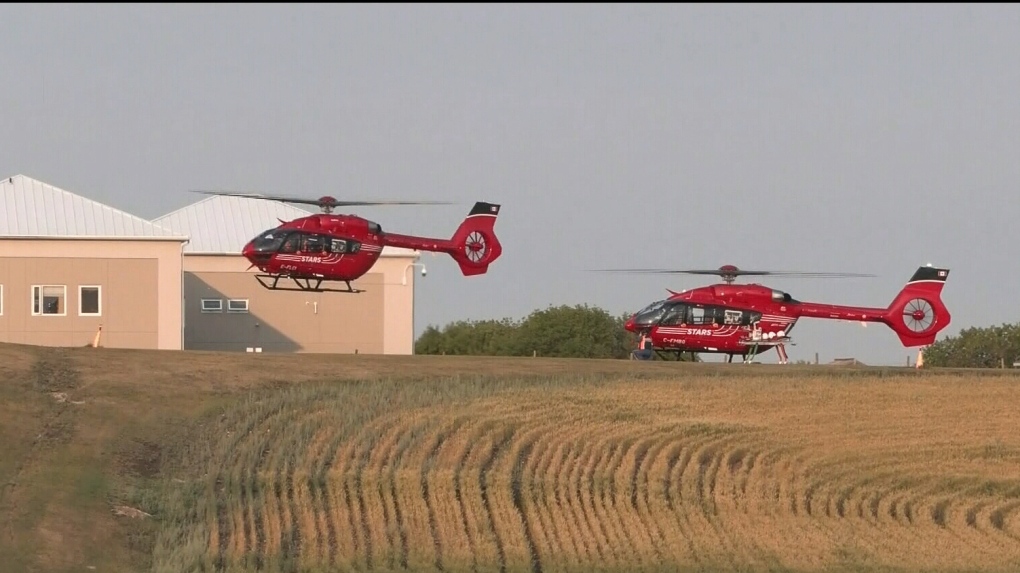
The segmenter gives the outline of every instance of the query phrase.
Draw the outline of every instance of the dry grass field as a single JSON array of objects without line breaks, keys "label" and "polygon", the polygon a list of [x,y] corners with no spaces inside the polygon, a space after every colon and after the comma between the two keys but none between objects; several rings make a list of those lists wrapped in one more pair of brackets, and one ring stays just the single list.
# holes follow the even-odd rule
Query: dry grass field
[{"label": "dry grass field", "polygon": [[169,353],[99,349],[50,349],[0,345],[0,557],[4,571],[443,571],[545,572],[562,571],[1020,571],[1020,377],[1011,371],[916,371],[904,368],[742,365],[520,358],[399,357]]}]

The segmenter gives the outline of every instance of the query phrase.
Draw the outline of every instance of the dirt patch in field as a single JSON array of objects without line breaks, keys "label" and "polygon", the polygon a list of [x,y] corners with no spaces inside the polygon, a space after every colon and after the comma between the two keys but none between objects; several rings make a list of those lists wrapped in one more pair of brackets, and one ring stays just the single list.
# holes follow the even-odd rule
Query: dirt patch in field
[{"label": "dirt patch in field", "polygon": [[160,474],[163,452],[163,446],[157,443],[136,438],[130,440],[116,455],[117,466],[122,474],[134,477],[147,478],[154,478]]}]

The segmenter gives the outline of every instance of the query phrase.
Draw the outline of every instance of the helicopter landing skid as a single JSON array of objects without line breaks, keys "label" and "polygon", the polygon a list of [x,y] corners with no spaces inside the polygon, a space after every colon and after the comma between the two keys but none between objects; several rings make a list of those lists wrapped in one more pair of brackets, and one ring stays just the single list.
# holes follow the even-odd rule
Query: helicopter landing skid
[{"label": "helicopter landing skid", "polygon": [[[365,291],[351,286],[350,281],[328,281],[325,279],[317,277],[299,277],[287,275],[257,274],[254,276],[262,286],[269,290],[312,292],[360,293]],[[342,289],[322,287],[322,282],[342,282],[346,284],[347,289]],[[282,286],[278,284],[281,278],[289,278],[298,286]]]},{"label": "helicopter landing skid", "polygon": [[688,357],[693,358],[693,353],[687,351],[670,348],[668,349],[654,349],[655,353],[664,361],[670,361],[685,362],[684,355],[688,355]]},{"label": "helicopter landing skid", "polygon": [[[779,356],[780,364],[788,364],[788,357],[785,350],[785,344],[788,343],[792,344],[790,337],[783,337],[776,339],[758,340],[742,341],[741,343],[750,348],[742,354],[744,364],[748,364],[752,363],[756,356],[760,354],[763,350],[767,350],[772,347],[775,347]],[[732,362],[732,353],[729,357],[729,362]]]}]

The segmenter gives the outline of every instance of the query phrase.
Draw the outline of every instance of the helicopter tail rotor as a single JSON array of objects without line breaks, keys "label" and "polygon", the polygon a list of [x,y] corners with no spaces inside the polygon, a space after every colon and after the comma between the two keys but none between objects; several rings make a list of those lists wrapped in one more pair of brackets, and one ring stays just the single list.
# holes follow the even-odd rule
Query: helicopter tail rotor
[{"label": "helicopter tail rotor", "polygon": [[950,269],[929,266],[919,267],[903,289],[898,294],[888,308],[884,318],[888,325],[894,330],[905,347],[925,346],[933,343],[939,331],[949,325],[952,317],[940,298]]},{"label": "helicopter tail rotor", "polygon": [[464,276],[480,275],[486,273],[489,265],[501,255],[502,247],[494,232],[494,228],[500,209],[500,205],[484,202],[476,202],[471,211],[453,235],[451,241],[456,248],[450,253],[458,264]]}]

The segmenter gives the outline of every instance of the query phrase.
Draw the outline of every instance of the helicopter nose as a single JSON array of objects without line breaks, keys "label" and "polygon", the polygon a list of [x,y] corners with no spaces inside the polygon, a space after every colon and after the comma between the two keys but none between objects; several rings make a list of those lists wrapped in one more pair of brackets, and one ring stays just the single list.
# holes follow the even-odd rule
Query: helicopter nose
[{"label": "helicopter nose", "polygon": [[626,331],[632,332],[636,332],[637,329],[635,325],[634,317],[632,315],[625,323],[624,327]]},{"label": "helicopter nose", "polygon": [[258,260],[261,258],[254,247],[252,241],[245,245],[242,249],[242,254],[250,263],[247,270],[249,270],[253,267],[259,266],[260,270],[262,267],[258,264],[263,261]]}]

